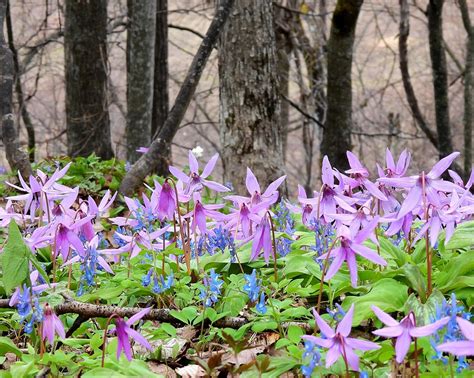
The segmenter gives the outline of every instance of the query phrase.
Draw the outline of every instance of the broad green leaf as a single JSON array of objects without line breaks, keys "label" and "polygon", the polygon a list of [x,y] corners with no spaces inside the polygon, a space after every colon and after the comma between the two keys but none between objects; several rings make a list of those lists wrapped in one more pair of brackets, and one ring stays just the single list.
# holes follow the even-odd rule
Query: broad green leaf
[{"label": "broad green leaf", "polygon": [[31,252],[25,243],[17,224],[12,220],[9,226],[9,231],[8,240],[5,246],[2,256],[3,282],[6,293],[10,293],[15,288],[19,286],[27,280],[29,272],[28,262]]},{"label": "broad green leaf", "polygon": [[447,265],[434,274],[434,284],[439,290],[443,292],[451,290],[459,284],[458,279],[463,276],[469,276],[473,275],[474,269],[474,250],[464,252],[457,256],[451,259]]},{"label": "broad green leaf", "polygon": [[266,330],[274,330],[278,328],[278,326],[277,322],[273,321],[257,321],[259,322],[255,322],[252,326],[252,331],[257,332],[257,333],[262,332]]},{"label": "broad green leaf", "polygon": [[18,357],[22,355],[21,351],[9,338],[5,337],[0,337],[0,356],[4,356],[6,352],[7,353],[13,353]]},{"label": "broad green leaf", "polygon": [[367,294],[359,296],[348,296],[343,302],[343,307],[347,310],[353,302],[355,304],[355,308],[353,321],[353,325],[355,326],[359,325],[362,321],[375,316],[370,306],[375,305],[387,312],[401,311],[408,297],[407,291],[409,287],[391,278],[384,278],[374,284],[371,289]]},{"label": "broad green leaf", "polygon": [[426,299],[426,278],[422,274],[420,268],[416,265],[408,264],[404,264],[403,269],[404,273],[410,283],[411,287],[419,294],[423,303]]},{"label": "broad green leaf", "polygon": [[299,327],[295,325],[290,325],[288,328],[287,332],[287,336],[290,341],[295,344],[297,344],[301,341],[301,337],[304,333],[304,331]]},{"label": "broad green leaf", "polygon": [[460,224],[457,226],[455,231],[453,235],[449,241],[445,246],[446,249],[458,249],[470,247],[474,247],[474,221],[469,221]]}]

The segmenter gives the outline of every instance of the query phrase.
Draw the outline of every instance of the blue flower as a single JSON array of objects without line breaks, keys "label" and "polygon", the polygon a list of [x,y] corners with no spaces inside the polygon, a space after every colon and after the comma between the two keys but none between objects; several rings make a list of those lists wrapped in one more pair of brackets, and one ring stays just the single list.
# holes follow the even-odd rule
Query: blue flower
[{"label": "blue flower", "polygon": [[218,300],[218,298],[221,293],[221,288],[224,282],[219,278],[219,274],[215,273],[215,269],[211,269],[210,273],[210,277],[204,277],[203,281],[204,283],[204,287],[200,289],[200,293],[199,297],[204,303],[205,307],[212,307]]},{"label": "blue flower", "polygon": [[218,252],[224,253],[226,248],[228,248],[233,262],[235,258],[236,251],[235,246],[234,239],[230,231],[224,228],[220,225],[219,227],[214,229],[208,236],[208,240],[206,246],[207,251],[211,256]]},{"label": "blue flower", "polygon": [[263,315],[264,314],[267,312],[267,309],[265,305],[265,295],[263,291],[260,295],[260,300],[256,306],[256,311],[261,314]]},{"label": "blue flower", "polygon": [[256,271],[254,268],[251,275],[244,274],[246,275],[244,275],[246,282],[246,283],[243,287],[243,289],[247,294],[251,302],[256,302],[258,299],[260,288],[259,282],[256,277]]},{"label": "blue flower", "polygon": [[321,356],[319,352],[319,347],[315,344],[309,340],[304,340],[304,347],[303,360],[307,362],[301,366],[302,374],[306,377],[311,377],[312,374],[315,368],[320,365],[321,361]]},{"label": "blue flower", "polygon": [[343,309],[339,304],[336,304],[336,308],[331,310],[330,308],[327,308],[327,311],[330,316],[337,322],[341,321],[342,319],[346,314],[346,313]]},{"label": "blue flower", "polygon": [[147,274],[142,277],[142,284],[144,287],[148,287],[150,285],[151,281],[151,277],[153,272],[153,268],[150,268]]},{"label": "blue flower", "polygon": [[[275,209],[275,215],[274,219],[275,227],[276,231],[285,233],[290,236],[293,236],[295,231],[295,223],[291,216],[289,210],[282,199]],[[294,240],[281,236],[276,241],[276,247],[277,251],[280,256],[286,256],[291,250],[291,246]]]}]

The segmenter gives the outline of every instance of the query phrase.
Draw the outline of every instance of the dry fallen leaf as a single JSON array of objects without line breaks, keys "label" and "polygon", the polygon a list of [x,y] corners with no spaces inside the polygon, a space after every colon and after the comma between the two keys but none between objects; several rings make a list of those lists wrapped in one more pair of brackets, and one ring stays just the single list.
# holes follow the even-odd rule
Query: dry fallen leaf
[{"label": "dry fallen leaf", "polygon": [[177,377],[176,373],[173,369],[168,366],[164,364],[160,364],[153,361],[151,361],[147,363],[149,368],[153,373],[166,377],[167,378],[175,378]]},{"label": "dry fallen leaf", "polygon": [[180,368],[176,368],[175,370],[177,374],[178,374],[184,378],[189,378],[202,377],[206,376],[206,372],[205,371],[201,366],[197,365],[187,365],[187,366]]}]

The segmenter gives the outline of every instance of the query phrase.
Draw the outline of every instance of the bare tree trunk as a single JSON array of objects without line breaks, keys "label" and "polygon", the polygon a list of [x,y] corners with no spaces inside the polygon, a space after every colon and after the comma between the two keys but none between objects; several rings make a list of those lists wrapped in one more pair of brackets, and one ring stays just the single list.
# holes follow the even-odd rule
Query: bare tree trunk
[{"label": "bare tree trunk", "polygon": [[245,183],[246,167],[250,167],[264,186],[283,174],[283,157],[281,124],[280,120],[281,100],[278,91],[278,80],[272,3],[267,0],[238,0],[228,22],[224,27],[219,43],[218,55],[219,63],[220,111],[222,156],[225,180],[231,182],[237,194],[246,192]]},{"label": "bare tree trunk", "polygon": [[[155,46],[154,80],[153,97],[153,108],[151,130],[151,138],[156,133],[160,131],[164,124],[168,115],[169,105],[168,67],[168,21],[167,13],[168,9],[167,4],[168,0],[157,0],[156,21]],[[170,147],[168,156],[164,156],[157,168],[156,174],[163,176],[168,175],[168,167],[171,163],[171,149]]]},{"label": "bare tree trunk", "polygon": [[345,151],[352,149],[351,139],[352,119],[352,91],[351,70],[356,26],[363,0],[338,0],[333,15],[330,34],[327,47],[327,117],[321,145],[321,155],[327,155],[334,167],[344,170],[348,165]]},{"label": "bare tree trunk", "polygon": [[474,114],[474,95],[473,91],[474,81],[474,27],[471,22],[469,14],[469,10],[467,5],[466,0],[459,0],[459,3],[464,26],[467,32],[466,55],[466,61],[464,77],[464,160],[464,176],[466,180],[469,178],[472,168],[472,126]]},{"label": "bare tree trunk", "polygon": [[443,44],[443,35],[442,12],[444,0],[430,0],[427,9],[430,52],[433,80],[435,103],[435,107],[436,125],[438,137],[438,147],[440,159],[453,152],[449,113],[448,90],[448,84],[447,67],[445,51]]},{"label": "bare tree trunk", "polygon": [[409,20],[409,7],[408,0],[400,0],[400,12],[399,35],[399,61],[401,74],[404,88],[410,110],[417,124],[427,137],[430,142],[438,149],[438,135],[430,129],[419,107],[418,103],[411,81],[408,64],[408,40],[410,27]]},{"label": "bare tree trunk", "polygon": [[184,81],[177,96],[173,107],[169,113],[168,117],[159,133],[154,138],[148,152],[143,155],[131,168],[127,173],[122,182],[120,188],[121,193],[127,195],[131,195],[136,188],[141,185],[146,175],[155,170],[163,156],[167,156],[167,152],[183,118],[194,94],[208,59],[217,40],[221,30],[226,21],[233,6],[234,0],[224,0],[217,6],[217,11],[211,24],[195,56]]},{"label": "bare tree trunk", "polygon": [[155,56],[156,4],[156,0],[143,0],[139,1],[129,1],[129,18],[128,41],[127,46],[128,50],[127,85],[127,123],[126,127],[127,161],[134,162],[142,155],[136,151],[139,147],[147,147],[150,143],[152,133],[151,129],[153,109],[154,66]]},{"label": "bare tree trunk", "polygon": [[28,136],[28,151],[30,162],[34,162],[35,158],[35,131],[24,97],[20,74],[20,71],[18,55],[14,42],[12,19],[11,21],[10,5],[8,0],[7,6],[6,17],[8,40],[9,47],[12,52],[14,71],[14,80],[19,110],[22,119]]},{"label": "bare tree trunk", "polygon": [[20,149],[19,137],[14,122],[14,117],[12,113],[12,102],[13,80],[14,73],[12,51],[8,48],[3,31],[4,20],[6,15],[7,0],[0,0],[0,106],[1,134],[6,153],[6,156],[12,170],[18,170],[24,178],[28,178],[32,173],[31,166],[26,153]]},{"label": "bare tree trunk", "polygon": [[88,1],[72,0],[65,0],[65,7],[66,11],[64,36],[65,54],[66,108],[68,147],[69,156],[87,156],[93,153],[105,159],[113,157],[111,142],[107,92],[107,0]]}]

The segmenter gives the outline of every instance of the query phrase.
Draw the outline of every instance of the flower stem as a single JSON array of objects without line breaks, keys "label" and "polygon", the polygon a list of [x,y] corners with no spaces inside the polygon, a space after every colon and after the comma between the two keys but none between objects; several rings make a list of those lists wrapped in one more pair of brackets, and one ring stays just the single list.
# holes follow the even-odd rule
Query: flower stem
[{"label": "flower stem", "polygon": [[102,354],[101,367],[104,368],[105,360],[105,351],[106,347],[107,335],[108,328],[112,319],[115,317],[118,317],[118,315],[114,313],[107,319],[107,322],[104,329],[103,341],[102,350]]},{"label": "flower stem", "polygon": [[319,314],[322,299],[322,295],[324,282],[325,275],[327,271],[328,267],[328,263],[330,255],[339,237],[336,237],[331,245],[328,250],[327,255],[325,259],[323,268],[321,276],[320,285],[316,310]]},{"label": "flower stem", "polygon": [[[430,247],[428,234],[428,230],[426,230],[425,238],[426,252],[427,274],[427,291],[426,298],[428,299],[432,292],[432,257]],[[422,188],[423,204],[425,212],[425,221],[428,222],[429,215],[428,213],[429,207],[428,207],[426,191],[426,181],[425,174],[426,173],[422,172],[421,177],[422,184]]]},{"label": "flower stem", "polygon": [[275,231],[274,228],[273,219],[269,211],[268,210],[266,214],[268,215],[271,227],[272,237],[273,254],[274,266],[274,275],[275,283],[277,282],[278,278],[277,262],[276,247]]},{"label": "flower stem", "polygon": [[418,338],[414,338],[414,345],[415,349],[414,351],[415,369],[415,377],[418,378],[419,378],[419,369],[418,356],[417,339]]}]

